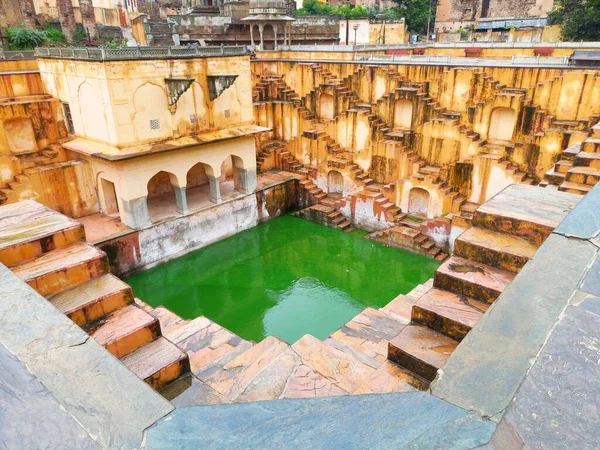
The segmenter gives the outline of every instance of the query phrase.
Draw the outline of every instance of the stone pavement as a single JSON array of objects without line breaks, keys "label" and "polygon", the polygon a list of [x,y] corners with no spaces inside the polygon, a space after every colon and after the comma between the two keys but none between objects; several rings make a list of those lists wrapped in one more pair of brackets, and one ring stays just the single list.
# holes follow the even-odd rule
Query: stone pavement
[{"label": "stone pavement", "polygon": [[245,449],[302,449],[345,450],[371,448],[375,449],[425,449],[429,448],[458,449],[474,448],[488,441],[495,428],[493,423],[483,420],[464,410],[425,393],[412,392],[381,395],[350,396],[287,400],[201,407],[179,408],[148,431],[146,444],[148,450]]},{"label": "stone pavement", "polygon": [[[26,367],[30,375],[29,387],[23,386],[28,376],[4,355],[0,364],[3,371],[1,385],[8,383],[11,391],[23,393],[27,400],[21,404],[6,403],[0,388],[0,436],[0,446],[10,449],[41,448],[88,448],[127,449],[138,448],[141,444],[144,430],[173,409],[172,405],[153,390],[67,317],[0,263],[0,344]],[[29,447],[21,434],[27,428],[28,421],[20,423],[17,418],[28,416],[30,421],[35,419],[38,413],[49,412],[52,408],[54,414],[44,414],[28,437],[36,441]],[[12,380],[6,373],[12,365],[16,378]],[[78,431],[77,426],[86,431],[87,437]],[[21,426],[22,432],[14,429]],[[53,420],[57,428],[51,427]]]}]

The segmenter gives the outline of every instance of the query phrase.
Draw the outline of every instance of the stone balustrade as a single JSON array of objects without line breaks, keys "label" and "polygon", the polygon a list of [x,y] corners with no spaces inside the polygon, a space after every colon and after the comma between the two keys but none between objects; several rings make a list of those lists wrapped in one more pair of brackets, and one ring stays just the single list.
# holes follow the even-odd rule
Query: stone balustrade
[{"label": "stone balustrade", "polygon": [[114,49],[100,48],[53,48],[39,47],[35,49],[35,56],[42,58],[75,59],[86,60],[119,60],[142,59],[188,58],[201,57],[236,56],[248,54],[247,46],[238,46],[187,47],[181,46],[155,47],[130,47]]}]

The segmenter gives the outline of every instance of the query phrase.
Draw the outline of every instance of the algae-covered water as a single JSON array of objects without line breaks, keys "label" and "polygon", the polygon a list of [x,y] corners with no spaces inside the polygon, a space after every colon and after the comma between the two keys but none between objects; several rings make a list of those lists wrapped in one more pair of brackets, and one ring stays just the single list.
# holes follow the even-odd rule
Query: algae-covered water
[{"label": "algae-covered water", "polygon": [[322,340],[368,306],[377,308],[385,305],[398,295],[407,293],[415,286],[431,278],[439,264],[436,260],[364,239],[361,231],[346,233],[288,215],[259,225],[219,242],[130,277],[126,281],[133,287],[135,295],[154,307],[163,305],[184,318],[191,319],[203,315],[247,340],[259,341],[270,334],[291,343],[308,333]]}]

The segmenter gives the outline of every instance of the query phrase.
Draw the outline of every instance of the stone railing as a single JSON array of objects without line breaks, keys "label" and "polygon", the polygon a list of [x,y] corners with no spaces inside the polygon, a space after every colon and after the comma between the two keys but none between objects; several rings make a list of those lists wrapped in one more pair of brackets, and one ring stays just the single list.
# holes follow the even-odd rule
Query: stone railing
[{"label": "stone railing", "polygon": [[521,56],[513,56],[512,58],[498,59],[494,59],[482,57],[478,58],[472,57],[459,57],[444,55],[384,55],[358,54],[353,58],[357,61],[383,61],[419,64],[442,64],[468,66],[499,66],[499,67],[512,65],[517,66],[542,66],[563,67],[569,65],[569,56],[559,57]]},{"label": "stone railing", "polygon": [[99,48],[53,48],[39,47],[35,49],[35,56],[42,58],[76,59],[91,60],[115,60],[181,58],[207,57],[226,56],[235,56],[247,54],[248,50],[246,46],[224,46],[202,47],[171,46],[169,47],[128,47],[115,49]]},{"label": "stone railing", "polygon": [[6,51],[1,48],[0,49],[0,60],[15,59],[30,59],[34,58],[34,51]]},{"label": "stone railing", "polygon": [[373,51],[393,49],[436,48],[530,48],[541,47],[564,48],[573,48],[600,49],[600,42],[552,42],[548,43],[542,42],[529,43],[517,42],[512,43],[506,42],[464,42],[460,41],[449,43],[427,43],[423,42],[415,44],[365,45],[303,45],[279,46],[278,50],[301,51],[344,52],[356,52]]}]

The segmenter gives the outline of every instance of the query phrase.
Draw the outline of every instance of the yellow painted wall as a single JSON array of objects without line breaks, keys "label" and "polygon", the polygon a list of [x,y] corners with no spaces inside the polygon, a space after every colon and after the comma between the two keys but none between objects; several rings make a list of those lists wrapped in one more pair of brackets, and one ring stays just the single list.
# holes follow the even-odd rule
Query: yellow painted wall
[{"label": "yellow painted wall", "polygon": [[[114,61],[104,62],[45,59],[39,61],[41,73],[48,92],[70,104],[76,134],[95,140],[123,147],[158,141],[205,131],[227,128],[252,122],[251,82],[249,57],[202,58],[175,60]],[[192,78],[196,81],[178,100],[176,110],[173,114],[169,108],[165,78]],[[237,75],[236,81],[212,102],[209,97],[207,76]]]},{"label": "yellow painted wall", "polygon": [[[256,83],[264,76],[281,76],[287,87],[303,99],[303,106],[319,119],[321,98],[333,97],[334,119],[313,121],[296,105],[283,101],[255,103],[255,116],[258,124],[272,128],[273,132],[263,137],[288,141],[287,148],[301,163],[314,168],[324,188],[328,172],[334,168],[352,181],[354,164],[380,183],[395,183],[397,204],[407,208],[411,187],[421,187],[430,193],[435,217],[452,211],[452,201],[440,183],[436,184],[430,178],[414,179],[415,167],[407,155],[414,151],[425,164],[439,167],[447,179],[458,161],[474,167],[468,184],[465,179],[452,186],[473,201],[481,203],[509,184],[517,181],[523,172],[540,181],[575,135],[581,140],[600,113],[600,70],[499,67],[467,68],[438,66],[354,64],[332,61],[310,65],[289,61],[263,62],[257,60],[252,63]],[[374,124],[383,123],[380,127],[394,130],[398,102],[412,102],[411,139],[391,142]],[[367,107],[358,108],[327,82],[330,77],[342,80],[343,89]],[[328,138],[340,145],[346,162],[339,165],[340,157],[327,151]],[[568,132],[560,121],[574,122]],[[508,143],[487,140],[491,137],[508,139]],[[406,127],[407,120],[404,116],[399,131]],[[325,134],[320,137],[314,135],[315,130]],[[501,164],[508,157],[510,165]]]}]

